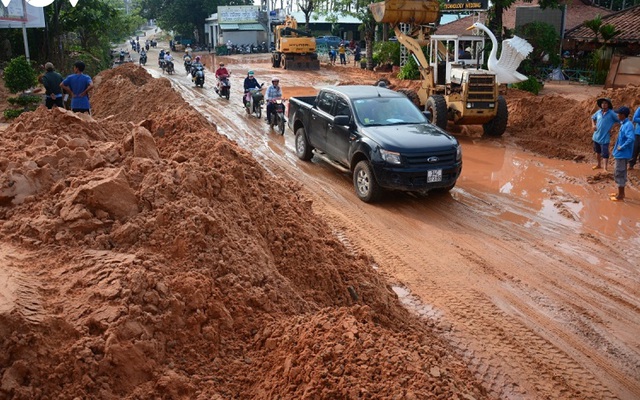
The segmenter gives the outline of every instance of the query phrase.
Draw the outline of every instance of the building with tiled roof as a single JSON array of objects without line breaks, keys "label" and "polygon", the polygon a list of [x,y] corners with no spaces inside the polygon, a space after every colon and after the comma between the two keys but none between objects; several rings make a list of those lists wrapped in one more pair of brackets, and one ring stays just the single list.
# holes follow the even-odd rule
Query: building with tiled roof
[{"label": "building with tiled roof", "polygon": [[[598,15],[605,16],[613,13],[612,11],[601,7],[591,5],[575,0],[570,0],[566,2],[565,25],[565,32],[582,24],[586,21],[593,19]],[[442,25],[438,27],[436,34],[466,34],[465,29],[470,26],[473,22],[479,21],[486,24],[486,12],[480,12],[478,15],[465,17],[447,24]],[[516,24],[516,13],[518,8],[529,7],[539,7],[537,4],[525,2],[521,0],[517,0],[510,8],[503,10],[503,27],[509,29],[514,29]]]},{"label": "building with tiled roof", "polygon": [[[636,55],[640,52],[640,4],[602,17],[602,24],[605,25],[609,24],[614,26],[620,33],[608,42],[611,46],[627,50],[629,54]],[[587,45],[591,44],[595,47],[595,33],[589,28],[582,24],[566,31],[565,38],[565,46]],[[599,36],[600,43],[603,37]]]}]

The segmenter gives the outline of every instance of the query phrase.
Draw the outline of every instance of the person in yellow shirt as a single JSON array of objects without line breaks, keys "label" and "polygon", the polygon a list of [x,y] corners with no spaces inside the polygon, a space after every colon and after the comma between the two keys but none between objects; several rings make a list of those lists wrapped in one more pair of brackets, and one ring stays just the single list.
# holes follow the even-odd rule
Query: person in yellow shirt
[{"label": "person in yellow shirt", "polygon": [[346,65],[346,50],[344,44],[340,44],[339,49],[338,47],[338,52],[340,60],[340,64]]}]

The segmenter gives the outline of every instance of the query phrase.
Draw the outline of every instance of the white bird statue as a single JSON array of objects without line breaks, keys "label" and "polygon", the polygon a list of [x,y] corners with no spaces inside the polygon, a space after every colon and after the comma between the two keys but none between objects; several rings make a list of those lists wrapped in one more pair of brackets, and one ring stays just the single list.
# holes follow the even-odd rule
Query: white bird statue
[{"label": "white bird statue", "polygon": [[533,48],[526,40],[516,36],[510,39],[503,40],[500,59],[498,60],[496,55],[498,47],[495,35],[482,23],[476,22],[466,30],[479,29],[487,33],[491,40],[492,44],[492,48],[487,62],[489,71],[496,73],[496,79],[499,84],[504,84],[515,83],[527,80],[528,77],[516,71],[521,62],[532,52]]}]

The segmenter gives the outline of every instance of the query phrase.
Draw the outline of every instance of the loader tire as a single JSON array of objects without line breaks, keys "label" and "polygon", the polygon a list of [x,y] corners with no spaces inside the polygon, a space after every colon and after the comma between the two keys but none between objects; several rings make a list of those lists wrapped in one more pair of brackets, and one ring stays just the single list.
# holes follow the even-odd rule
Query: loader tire
[{"label": "loader tire", "polygon": [[506,129],[508,120],[508,110],[506,101],[502,96],[498,96],[496,116],[490,121],[484,124],[483,125],[483,129],[484,135],[492,137],[501,137],[504,133]]},{"label": "loader tire", "polygon": [[440,95],[431,95],[427,100],[425,106],[425,110],[431,112],[431,123],[444,130],[446,130],[448,120],[447,119],[447,105],[444,96]]},{"label": "loader tire", "polygon": [[397,92],[402,93],[419,108],[420,106],[420,100],[418,96],[416,91],[411,89],[398,89]]}]

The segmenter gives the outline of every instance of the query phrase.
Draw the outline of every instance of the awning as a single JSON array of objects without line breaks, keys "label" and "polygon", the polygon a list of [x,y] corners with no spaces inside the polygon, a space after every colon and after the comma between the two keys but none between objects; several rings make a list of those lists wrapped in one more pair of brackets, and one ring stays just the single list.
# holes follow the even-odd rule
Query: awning
[{"label": "awning", "polygon": [[235,30],[239,30],[239,25],[237,24],[220,24],[220,28],[224,31]]},{"label": "awning", "polygon": [[224,24],[220,24],[220,28],[224,31],[232,31],[236,30],[243,31],[264,31],[264,27],[260,24],[256,23],[246,23],[234,24],[226,23]]},{"label": "awning", "polygon": [[249,23],[245,24],[239,24],[239,30],[244,31],[264,31],[264,27],[260,24],[256,24]]}]

